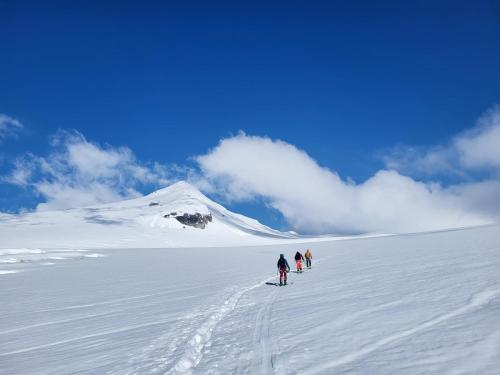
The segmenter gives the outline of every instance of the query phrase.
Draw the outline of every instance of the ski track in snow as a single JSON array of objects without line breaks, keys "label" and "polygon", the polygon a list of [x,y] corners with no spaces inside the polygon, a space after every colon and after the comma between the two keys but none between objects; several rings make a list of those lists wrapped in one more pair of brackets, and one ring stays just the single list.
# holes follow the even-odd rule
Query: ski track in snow
[{"label": "ski track in snow", "polygon": [[[108,372],[109,375],[143,374],[147,373],[184,374],[191,374],[202,360],[204,350],[211,346],[211,339],[214,331],[221,321],[234,311],[242,296],[276,278],[273,276],[243,289],[227,297],[222,304],[211,308],[202,308],[183,317],[180,326],[173,327],[154,340],[138,354],[132,355],[128,362],[124,365],[117,366]],[[264,374],[270,373],[271,356],[268,352],[269,330],[269,321],[270,313],[277,291],[273,291],[267,301],[260,309],[256,319],[254,337],[255,346],[259,348],[258,364],[253,368],[260,368],[259,373]]]},{"label": "ski track in snow", "polygon": [[395,341],[406,338],[443,322],[474,310],[479,309],[486,305],[496,297],[500,295],[500,289],[487,289],[472,296],[469,302],[465,305],[446,314],[440,315],[435,318],[409,329],[389,336],[371,344],[367,345],[359,350],[334,360],[323,363],[313,368],[308,369],[305,373],[310,374],[315,374],[324,373],[335,368],[355,361]]},{"label": "ski track in snow", "polygon": [[252,286],[246,288],[234,294],[223,302],[224,303],[213,313],[208,317],[201,326],[197,328],[195,333],[187,343],[183,356],[175,364],[166,374],[172,375],[177,374],[190,374],[193,370],[200,362],[203,356],[203,349],[210,345],[210,341],[214,330],[221,320],[233,311],[243,295],[248,292],[264,285],[276,276],[272,276]]},{"label": "ski track in snow", "polygon": [[139,354],[133,354],[126,364],[117,366],[106,373],[109,375],[114,375],[145,374],[162,372],[163,373],[170,368],[175,360],[175,356],[181,344],[183,339],[191,333],[193,321],[197,323],[203,316],[202,312],[191,313],[178,319],[181,325],[168,324],[170,328],[159,337],[155,339],[147,346],[141,350]]},{"label": "ski track in snow", "polygon": [[270,320],[272,308],[277,296],[277,290],[273,290],[270,294],[260,309],[257,315],[256,320],[253,338],[253,348],[257,347],[261,350],[258,351],[259,357],[254,357],[254,361],[258,362],[251,367],[254,369],[258,369],[258,374],[269,374],[274,370],[273,351],[273,346],[272,337],[270,333]]}]

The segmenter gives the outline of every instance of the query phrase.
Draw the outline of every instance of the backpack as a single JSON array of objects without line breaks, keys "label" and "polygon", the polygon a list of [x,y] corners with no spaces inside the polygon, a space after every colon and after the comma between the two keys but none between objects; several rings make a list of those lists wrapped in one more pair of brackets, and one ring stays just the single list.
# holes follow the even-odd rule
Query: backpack
[{"label": "backpack", "polygon": [[278,267],[281,268],[287,268],[287,262],[285,258],[280,258],[278,261]]}]

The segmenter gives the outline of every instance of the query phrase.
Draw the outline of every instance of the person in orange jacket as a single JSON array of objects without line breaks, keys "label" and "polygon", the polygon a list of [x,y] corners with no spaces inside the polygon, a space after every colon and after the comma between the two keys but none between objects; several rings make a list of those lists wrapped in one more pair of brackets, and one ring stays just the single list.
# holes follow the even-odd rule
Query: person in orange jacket
[{"label": "person in orange jacket", "polygon": [[308,248],[305,254],[306,266],[309,270],[312,266],[312,254],[310,250]]}]

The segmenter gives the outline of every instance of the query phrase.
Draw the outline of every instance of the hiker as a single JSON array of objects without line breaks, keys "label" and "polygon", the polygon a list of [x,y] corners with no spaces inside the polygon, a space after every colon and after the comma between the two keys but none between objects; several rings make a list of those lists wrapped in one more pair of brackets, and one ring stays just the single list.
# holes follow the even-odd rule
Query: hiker
[{"label": "hiker", "polygon": [[303,255],[298,251],[297,251],[295,255],[296,266],[297,268],[297,272],[301,272],[303,271],[302,266],[302,262],[304,259]]},{"label": "hiker", "polygon": [[280,254],[280,257],[277,263],[278,271],[279,269],[280,281],[280,286],[285,285],[287,285],[287,274],[290,270],[289,264],[288,263],[284,256],[284,254]]},{"label": "hiker", "polygon": [[306,263],[306,267],[309,269],[310,269],[312,265],[311,264],[312,258],[312,254],[310,250],[308,248],[305,254]]}]

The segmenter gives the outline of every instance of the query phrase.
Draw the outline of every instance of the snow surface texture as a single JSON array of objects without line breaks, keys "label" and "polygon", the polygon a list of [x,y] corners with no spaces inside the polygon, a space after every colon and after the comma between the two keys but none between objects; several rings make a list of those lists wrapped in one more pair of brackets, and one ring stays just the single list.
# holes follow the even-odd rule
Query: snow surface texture
[{"label": "snow surface texture", "polygon": [[[2,257],[42,256],[43,261],[7,262],[0,264],[0,337],[0,374],[60,374],[79,373],[104,374],[384,374],[498,374],[500,361],[500,225],[452,231],[313,243],[232,248],[164,249],[102,249],[95,253],[105,257],[69,257],[54,261],[52,266],[41,265],[51,254],[33,251],[2,253]],[[289,273],[292,285],[277,288],[275,265],[280,251],[286,254],[291,266],[295,250],[313,250],[313,268],[301,274]]]},{"label": "snow surface texture", "polygon": [[[291,232],[282,232],[274,230],[253,219],[231,212],[208,198],[193,186],[185,182],[180,182],[157,191],[144,197],[92,207],[55,211],[38,212],[19,215],[0,215],[0,248],[70,249],[129,248],[196,247],[257,245],[284,242],[301,237]],[[174,216],[193,215],[197,213],[203,215],[211,215],[213,220],[203,229],[181,224]],[[177,214],[170,217],[164,217],[172,213]]]}]

